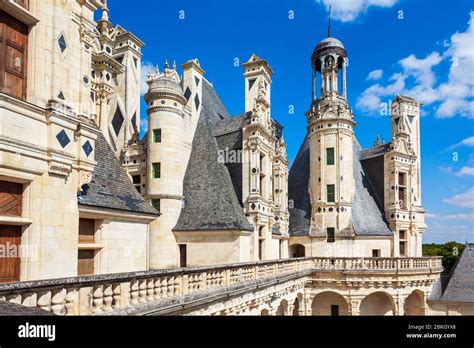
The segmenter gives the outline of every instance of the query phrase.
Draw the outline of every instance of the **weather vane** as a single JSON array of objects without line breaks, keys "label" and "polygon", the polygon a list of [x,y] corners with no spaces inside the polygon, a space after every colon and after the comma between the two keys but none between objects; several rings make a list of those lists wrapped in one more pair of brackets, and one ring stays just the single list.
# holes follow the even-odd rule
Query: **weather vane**
[{"label": "weather vane", "polygon": [[329,6],[328,15],[328,37],[330,37],[330,23],[331,7],[332,5]]}]

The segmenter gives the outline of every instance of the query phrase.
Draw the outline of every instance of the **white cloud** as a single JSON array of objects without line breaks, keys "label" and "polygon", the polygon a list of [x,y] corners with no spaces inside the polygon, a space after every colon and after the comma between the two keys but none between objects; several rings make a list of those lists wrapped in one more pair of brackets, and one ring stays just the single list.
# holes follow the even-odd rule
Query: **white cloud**
[{"label": "white cloud", "polygon": [[393,82],[387,86],[383,86],[377,83],[377,84],[371,86],[365,90],[359,98],[357,102],[357,106],[362,109],[366,111],[375,111],[380,109],[382,101],[382,97],[387,96],[392,96],[395,94],[399,94],[405,87],[405,81],[406,77],[402,74],[398,73],[394,73],[388,80]]},{"label": "white cloud", "polygon": [[467,138],[466,138],[461,141],[461,142],[451,145],[447,150],[452,150],[461,146],[465,146],[474,147],[474,136],[472,136]]},{"label": "white cloud", "polygon": [[146,83],[147,77],[150,71],[154,71],[156,66],[149,62],[142,62],[141,69],[141,80],[140,84],[141,94],[142,96],[146,94],[148,90],[148,84]]},{"label": "white cloud", "polygon": [[465,166],[463,167],[458,171],[453,171],[453,168],[448,166],[449,167],[440,167],[440,170],[445,173],[452,174],[459,176],[469,175],[474,176],[474,167]]},{"label": "white cloud", "polygon": [[463,166],[460,171],[454,174],[457,176],[462,176],[467,175],[474,176],[474,167]]},{"label": "white cloud", "polygon": [[367,11],[371,7],[378,7],[389,8],[393,6],[398,0],[317,0],[318,3],[323,3],[327,10],[331,4],[331,18],[337,20],[344,22],[348,22],[356,20],[359,16]]},{"label": "white cloud", "polygon": [[450,221],[450,223],[445,224],[438,222],[428,223],[427,231],[423,235],[423,243],[443,243],[454,240],[462,243],[467,239],[471,241],[474,240],[474,233],[472,227],[461,225],[453,225]]},{"label": "white cloud", "polygon": [[448,166],[449,167],[443,167],[443,166],[439,168],[443,173],[452,174],[453,172],[453,171],[452,167]]},{"label": "white cloud", "polygon": [[148,120],[142,118],[140,124],[140,131],[143,136],[148,130]]},{"label": "white cloud", "polygon": [[[474,119],[474,44],[474,11],[471,11],[467,30],[462,33],[456,33],[452,35],[447,48],[444,53],[433,52],[421,59],[412,54],[398,62],[402,71],[392,75],[389,81],[396,81],[383,86],[378,83],[369,87],[362,93],[357,102],[357,106],[368,113],[379,110],[382,99],[393,98],[394,94],[408,95],[427,105],[434,104],[436,116],[440,118],[446,118],[458,115]],[[443,61],[448,59],[452,62],[447,81],[439,84],[433,69]],[[406,81],[412,78],[415,83],[411,88],[406,85]]]},{"label": "white cloud", "polygon": [[443,59],[438,52],[433,52],[423,59],[419,59],[413,54],[403,59],[399,62],[403,69],[406,75],[410,75],[414,77],[418,83],[420,85],[428,87],[433,85],[435,82],[435,76],[432,70],[432,68],[440,63]]},{"label": "white cloud", "polygon": [[466,138],[461,141],[462,146],[463,145],[470,146],[474,146],[474,136],[473,136]]},{"label": "white cloud", "polygon": [[430,219],[444,221],[474,221],[474,213],[461,213],[457,214],[439,215],[426,213],[425,215],[427,219]]},{"label": "white cloud", "polygon": [[378,69],[370,72],[367,77],[367,80],[378,80],[382,77],[383,73],[383,70],[379,69]]},{"label": "white cloud", "polygon": [[460,207],[465,208],[469,208],[474,209],[474,187],[472,187],[466,191],[451,198],[447,199],[443,199],[443,202]]}]

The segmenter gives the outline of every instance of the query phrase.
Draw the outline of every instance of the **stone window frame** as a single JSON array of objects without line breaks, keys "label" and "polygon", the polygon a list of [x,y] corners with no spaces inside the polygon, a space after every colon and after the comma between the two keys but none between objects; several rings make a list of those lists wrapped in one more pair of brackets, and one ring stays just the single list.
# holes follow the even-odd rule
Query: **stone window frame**
[{"label": "stone window frame", "polygon": [[331,243],[335,242],[335,228],[333,227],[327,227],[326,230],[327,243]]},{"label": "stone window frame", "polygon": [[328,147],[330,148],[326,148],[326,165],[335,165],[335,148],[333,147]]},{"label": "stone window frame", "polygon": [[152,134],[153,132],[153,143],[161,143],[162,141],[162,129],[160,128],[155,128],[157,129],[153,129]]},{"label": "stone window frame", "polygon": [[152,169],[151,167],[152,172],[151,175],[153,179],[160,179],[161,177],[161,162],[155,162],[153,163],[152,164]]},{"label": "stone window frame", "polygon": [[157,210],[160,211],[161,207],[161,200],[158,198],[153,198],[152,200],[151,198],[151,203],[150,203],[152,207],[153,207]]},{"label": "stone window frame", "polygon": [[[330,184],[326,185],[326,198],[328,203],[335,203],[336,193],[336,189],[334,184]],[[329,189],[331,188],[332,190]],[[331,191],[333,192],[330,192]]]}]

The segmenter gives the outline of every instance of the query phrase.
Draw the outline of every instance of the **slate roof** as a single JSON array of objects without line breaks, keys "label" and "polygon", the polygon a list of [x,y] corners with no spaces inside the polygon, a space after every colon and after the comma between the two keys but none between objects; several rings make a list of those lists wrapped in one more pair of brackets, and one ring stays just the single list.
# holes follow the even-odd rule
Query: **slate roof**
[{"label": "slate roof", "polygon": [[383,144],[366,149],[361,149],[360,154],[360,159],[361,161],[365,160],[384,155],[384,154],[390,150],[390,143],[385,143],[387,144]]},{"label": "slate roof", "polygon": [[404,101],[416,103],[420,103],[418,101],[413,98],[408,96],[396,95],[396,98],[402,99]]},{"label": "slate roof", "polygon": [[253,227],[245,217],[228,170],[224,164],[218,161],[218,155],[219,145],[211,130],[220,122],[234,123],[228,119],[228,113],[212,87],[207,81],[203,81],[202,109],[193,141],[192,149],[184,180],[183,190],[185,198],[185,203],[174,231],[219,230],[242,230],[253,231]]},{"label": "slate roof", "polygon": [[[353,172],[355,183],[355,194],[353,199],[352,214],[353,228],[357,236],[392,236],[393,232],[389,228],[384,216],[382,207],[379,199],[369,177],[360,162],[361,148],[356,139],[354,145]],[[308,235],[310,227],[311,208],[308,190],[309,180],[309,142],[306,137],[294,162],[290,171],[289,180],[289,198],[294,207],[290,211],[289,231],[290,235]]]},{"label": "slate roof", "polygon": [[219,97],[210,82],[203,78],[202,91],[202,96],[203,102],[205,102],[208,107],[208,109],[213,111],[206,115],[209,119],[209,121],[213,122],[220,121],[223,119],[229,118],[230,115]]},{"label": "slate roof", "polygon": [[308,188],[310,171],[309,154],[309,142],[307,136],[306,136],[303,142],[291,168],[289,174],[288,190],[290,207],[289,210],[290,215],[289,220],[289,231],[290,235],[308,235],[310,226],[311,208]]},{"label": "slate roof", "polygon": [[97,138],[95,145],[95,159],[97,163],[92,176],[92,180],[90,184],[83,185],[83,191],[78,193],[77,199],[80,205],[93,207],[114,209],[147,215],[156,215],[158,218],[159,212],[147,203],[143,197],[139,194],[121,165],[104,136],[100,133]]},{"label": "slate roof", "polygon": [[454,267],[446,288],[441,299],[442,301],[461,302],[474,302],[474,244],[467,244],[461,256]]},{"label": "slate roof", "polygon": [[242,114],[222,120],[213,125],[213,129],[212,131],[214,136],[220,136],[236,132],[241,132],[242,128],[250,122],[250,113]]},{"label": "slate roof", "polygon": [[393,232],[389,228],[383,212],[383,208],[381,202],[367,173],[361,164],[360,157],[361,147],[355,139],[353,150],[354,154],[353,171],[355,183],[355,194],[353,199],[352,212],[352,217],[354,229],[356,235],[383,236],[393,236]]}]

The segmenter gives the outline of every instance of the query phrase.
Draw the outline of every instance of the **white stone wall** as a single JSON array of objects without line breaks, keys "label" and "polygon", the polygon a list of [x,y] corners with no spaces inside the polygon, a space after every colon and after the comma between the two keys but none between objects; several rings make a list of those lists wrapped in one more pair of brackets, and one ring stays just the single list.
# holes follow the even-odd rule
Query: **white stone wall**
[{"label": "white stone wall", "polygon": [[182,201],[177,199],[162,199],[160,205],[161,216],[150,224],[150,261],[149,265],[150,269],[173,268],[178,266],[179,262],[178,248],[176,238],[172,231],[178,221],[182,205]]},{"label": "white stone wall", "polygon": [[325,239],[312,238],[308,237],[290,237],[289,245],[300,244],[305,247],[305,256],[324,257],[372,257],[372,250],[377,248],[381,252],[380,257],[393,257],[392,252],[392,242],[391,238],[374,238],[338,239],[333,243],[327,243]]},{"label": "white stone wall", "polygon": [[[86,85],[83,80],[83,76],[88,76],[90,81],[91,61],[91,51],[87,51],[81,39],[81,29],[89,30],[94,28],[93,15],[93,10],[87,6],[81,5],[76,1],[70,1],[66,2],[50,0],[30,1],[30,12],[41,21],[33,27],[29,36],[28,63],[28,76],[27,101],[44,108],[50,99],[56,99],[61,90],[64,94],[67,104],[74,107],[76,112],[87,115],[94,111],[90,95],[90,85]],[[63,34],[66,39],[67,48],[62,54],[58,44],[58,39]]]},{"label": "white stone wall", "polygon": [[97,253],[98,263],[98,274],[139,271],[147,270],[148,236],[148,223],[117,221],[108,221],[101,226],[98,239],[103,248]]},{"label": "white stone wall", "polygon": [[193,232],[176,232],[177,244],[186,244],[187,250],[187,267],[234,263],[250,261],[248,252],[249,240],[249,236],[237,231],[214,231],[204,232],[197,231]]},{"label": "white stone wall", "polygon": [[21,280],[34,280],[73,276],[77,275],[78,225],[79,218],[77,208],[76,187],[71,179],[68,183],[63,179],[45,173],[32,182],[25,185],[23,216],[31,220],[32,224],[24,227],[24,231],[22,235],[22,245],[27,247],[33,253],[21,259]]},{"label": "white stone wall", "polygon": [[[94,152],[87,158],[83,152],[82,145],[88,139],[94,148],[96,135],[90,127],[84,125],[80,132],[74,133],[80,120],[67,110],[55,109],[55,105],[48,111],[7,96],[0,96],[0,175],[3,180],[22,183],[24,188],[22,216],[8,219],[0,216],[2,223],[24,225],[21,243],[27,253],[22,258],[20,280],[31,280],[72,276],[77,275],[77,246],[78,224],[77,193],[85,177],[93,170],[94,160]],[[55,136],[63,129],[71,141],[63,150]],[[72,165],[75,160],[80,161],[80,166]]]}]

